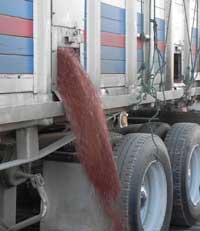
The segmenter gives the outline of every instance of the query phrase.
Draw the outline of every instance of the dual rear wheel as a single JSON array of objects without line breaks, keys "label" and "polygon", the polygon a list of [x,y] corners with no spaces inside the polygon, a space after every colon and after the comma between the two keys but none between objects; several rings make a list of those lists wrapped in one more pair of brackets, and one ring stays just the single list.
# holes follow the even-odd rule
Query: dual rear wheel
[{"label": "dual rear wheel", "polygon": [[142,231],[140,230],[149,231],[154,231],[167,230],[170,222],[171,216],[170,217],[172,206],[172,183],[171,166],[166,147],[162,141],[158,136],[154,136],[155,145],[152,141],[151,135],[147,134],[129,134],[124,139],[117,150],[118,161],[117,162],[122,189],[121,198],[121,207],[123,211],[125,230],[129,231],[133,230]]},{"label": "dual rear wheel", "polygon": [[200,129],[198,124],[186,124],[177,124],[172,127],[168,133],[165,140],[165,144],[158,136],[149,134],[132,134],[126,135],[116,147],[117,163],[122,189],[120,204],[123,212],[125,231],[134,231],[164,231],[169,230],[170,223],[180,226],[193,226],[200,218]]},{"label": "dual rear wheel", "polygon": [[175,124],[169,132],[167,136],[165,141],[169,154],[171,161],[172,166],[174,183],[174,192],[173,194],[174,198],[172,218],[172,224],[178,226],[191,226],[196,224],[196,222],[200,220],[200,129],[199,125],[190,123],[182,123],[178,124]]}]

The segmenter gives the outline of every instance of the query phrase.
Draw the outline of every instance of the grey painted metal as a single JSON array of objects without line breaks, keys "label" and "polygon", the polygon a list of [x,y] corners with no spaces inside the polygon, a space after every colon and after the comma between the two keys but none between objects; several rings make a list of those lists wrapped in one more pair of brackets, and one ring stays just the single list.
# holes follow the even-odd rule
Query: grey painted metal
[{"label": "grey painted metal", "polygon": [[28,128],[20,129],[16,131],[16,136],[17,154],[17,158],[20,159],[30,159],[34,157],[37,152],[39,155],[39,149],[38,132],[38,128],[36,127],[30,127]]},{"label": "grey painted metal", "polygon": [[26,220],[12,226],[7,230],[10,231],[18,231],[20,230],[28,227],[39,222],[40,222],[41,218],[41,215],[37,215],[35,216],[30,218]]},{"label": "grey painted metal", "polygon": [[[42,126],[46,126],[47,124],[46,120],[31,120],[33,121],[24,122],[14,123],[4,124],[0,126],[0,130],[1,134],[3,132],[9,131],[16,130],[29,127],[41,125]],[[53,124],[52,123],[51,119],[48,124],[49,125]]]},{"label": "grey painted metal", "polygon": [[39,1],[41,0],[36,0],[33,2],[34,6],[34,60],[34,93],[41,94],[50,94],[52,86],[51,85],[51,50],[51,18],[52,14],[51,9],[51,2],[52,1],[48,0]]},{"label": "grey painted metal", "polygon": [[[150,2],[152,0],[147,0],[145,1],[144,2],[144,12],[145,16],[144,23],[144,29],[146,38],[149,38],[147,43],[147,40],[146,39],[145,46],[145,52],[144,50],[145,58],[145,63],[148,64],[149,62],[150,66],[153,61],[153,53],[154,47],[153,40],[151,39],[149,39],[154,37],[153,33],[152,22],[150,26],[149,25],[149,18],[152,18],[153,7],[153,3],[150,11],[150,8],[149,10]],[[150,67],[147,67],[145,73],[145,80],[148,80],[149,72]],[[150,43],[150,48],[149,46]],[[156,79],[155,80],[156,82]]]},{"label": "grey painted metal", "polygon": [[[174,59],[173,55],[174,51],[174,47],[172,42],[173,40],[173,32],[174,34],[173,27],[173,19],[174,3],[172,0],[168,0],[165,3],[166,10],[165,13],[166,24],[170,25],[169,26],[168,31],[168,40],[166,46],[166,61],[168,65],[166,65],[166,79],[165,77],[166,85],[166,90],[171,90],[173,86],[174,82]],[[171,13],[170,10],[170,3],[172,4],[171,6]],[[170,19],[168,19],[168,18],[170,14]],[[172,3],[170,2],[172,1]]]},{"label": "grey painted metal", "polygon": [[[85,14],[84,10],[85,6],[85,0],[74,0],[73,2],[70,0],[62,0],[56,1],[58,0],[52,0],[52,13],[53,11],[52,20],[52,25],[60,27],[60,26],[64,27],[73,28],[77,27],[75,28],[83,29],[84,27],[84,18]],[[68,12],[68,14],[65,13]]]},{"label": "grey painted metal", "polygon": [[51,102],[41,103],[25,105],[2,107],[0,107],[0,125],[3,124],[16,123],[28,121],[45,119],[46,118],[50,118],[64,115],[64,111],[63,106],[61,102],[55,102]]},{"label": "grey painted metal", "polygon": [[43,94],[34,94],[31,92],[19,92],[19,93],[1,94],[0,95],[0,107],[6,107],[13,106],[11,107],[20,106],[24,106],[32,104],[45,103],[50,101],[50,102],[52,101],[52,97],[51,95]]},{"label": "grey painted metal", "polygon": [[133,87],[136,86],[137,82],[137,62],[133,62],[133,60],[137,60],[137,1],[135,0],[126,0],[126,76],[126,86],[129,90],[129,92],[132,92]]},{"label": "grey painted metal", "polygon": [[114,74],[109,74],[103,75],[102,73],[101,78],[101,88],[107,88],[120,87],[124,87],[126,83],[125,82],[125,76],[122,74],[118,74],[112,75]]},{"label": "grey painted metal", "polygon": [[[123,95],[118,95],[116,101],[116,96],[103,96],[101,97],[102,99],[104,109],[106,110],[118,108],[128,107],[137,105],[138,106],[137,94],[138,90],[137,92],[131,94]],[[184,90],[183,88],[179,88],[175,90],[165,91],[165,96],[164,98],[163,92],[157,92],[157,97],[161,102],[165,100],[169,100],[168,101],[182,98],[184,95]],[[139,105],[150,104],[155,102],[155,99],[152,97],[148,95],[147,95],[146,99],[139,103],[141,104]],[[200,93],[200,88],[198,87],[194,88],[193,87],[190,91],[191,96],[199,95]]]},{"label": "grey painted metal", "polygon": [[12,76],[0,75],[0,94],[6,93],[27,92],[32,92],[33,90],[33,76],[26,76],[22,75],[17,76],[17,75]]},{"label": "grey painted metal", "polygon": [[[138,105],[137,94],[137,92],[134,93],[136,94],[118,95],[117,99],[116,101],[116,96],[103,96],[102,99],[103,105],[105,110],[106,109],[117,108],[121,108],[131,106]],[[165,94],[165,99],[167,100],[171,100],[181,98],[183,95],[184,94],[183,89],[177,89],[179,90],[166,91]],[[155,101],[156,100],[152,97],[150,96],[147,96],[145,100],[141,103],[140,103],[141,105],[144,104],[154,103]],[[157,94],[158,98],[160,101],[164,101],[163,93],[162,92],[158,92]]]},{"label": "grey painted metal", "polygon": [[[0,94],[0,106],[7,106],[0,109],[1,115],[0,124],[15,123],[29,121],[46,118],[52,118],[63,114],[61,103],[55,103],[55,108],[52,103],[52,109],[46,108],[47,105],[41,105],[43,102],[48,104],[52,99],[51,89],[56,87],[56,51],[60,43],[55,43],[55,37],[59,37],[59,41],[64,39],[65,34],[71,25],[60,18],[65,16],[63,9],[67,6],[68,2],[64,1],[60,4],[55,1],[56,5],[56,14],[54,17],[51,7],[51,1],[47,0],[41,1],[37,0],[33,2],[34,6],[34,75],[28,80],[22,74],[21,79],[17,79],[17,76],[12,76],[12,80],[8,75],[1,76],[0,93],[16,91],[19,94]],[[88,72],[98,91],[101,86],[102,88],[116,87],[116,89],[112,89],[111,95],[102,102],[106,105],[105,109],[110,109],[122,107],[126,107],[133,104],[137,104],[136,98],[138,93],[137,84],[136,62],[137,56],[137,42],[136,9],[137,1],[126,0],[126,27],[127,31],[126,38],[126,74],[125,78],[121,75],[117,76],[113,75],[107,79],[101,76],[100,63],[100,40],[101,36],[100,29],[100,0],[95,1],[89,0],[87,6],[87,42]],[[167,73],[166,71],[167,90],[171,90],[173,86],[173,62],[174,36],[172,24],[173,19],[176,15],[172,12],[173,18],[171,16],[169,42],[167,48]],[[80,21],[83,16],[83,7],[74,8],[74,3],[70,3],[69,14],[72,19],[70,23],[76,19],[82,30],[83,22]],[[146,19],[145,28],[145,32],[150,34],[150,43],[153,43],[152,29],[148,32],[148,23]],[[189,57],[186,51],[188,47],[187,39],[186,39],[184,52],[185,57]],[[168,11],[170,0],[166,0],[166,18],[168,15]],[[172,96],[167,99],[169,100],[176,99],[178,94],[172,92]],[[145,1],[145,13],[148,13],[148,5],[149,1]],[[58,28],[55,29],[55,25],[58,27],[64,26],[63,31],[58,33]],[[56,22],[51,24],[52,15]],[[189,9],[189,1],[185,1],[188,5],[187,9]],[[119,87],[127,87],[119,91]],[[155,100],[147,100],[151,103]],[[160,81],[158,77],[156,84]],[[83,43],[79,46],[83,48]],[[16,105],[20,105],[20,108],[16,107]],[[67,5],[62,7],[63,3]],[[42,109],[39,110],[40,104]],[[81,56],[83,52],[81,49]],[[119,97],[119,103],[117,103]]]},{"label": "grey painted metal", "polygon": [[[185,18],[184,25],[185,25],[184,28],[184,60],[183,64],[185,69],[184,68],[184,73],[187,78],[188,78],[192,77],[190,75],[190,71],[189,73],[188,67],[191,67],[191,58],[190,49],[189,49],[190,47],[190,43],[189,39],[191,40],[191,35],[189,36],[190,38],[188,39],[188,29],[190,34],[191,29],[187,28],[186,20]],[[187,0],[183,1],[185,2],[186,10],[186,15],[188,22],[189,28],[191,24],[190,19],[190,1],[185,1]]]},{"label": "grey painted metal", "polygon": [[27,156],[29,155],[23,154],[28,157],[26,158],[24,158],[18,159],[0,164],[0,171],[10,168],[18,166],[32,162],[43,158],[54,152],[58,149],[71,142],[75,140],[75,135],[74,137],[73,133],[69,132],[64,137],[53,143],[44,148],[43,148],[37,153],[36,153],[30,157]]},{"label": "grey painted metal", "polygon": [[64,132],[50,132],[48,133],[44,133],[39,135],[39,145],[40,149],[41,149],[48,146],[49,145],[54,142],[64,137],[67,134]]},{"label": "grey painted metal", "polygon": [[100,37],[101,39],[100,30],[100,0],[95,1],[93,0],[88,0],[87,3],[87,54],[87,71],[93,83],[97,88],[98,89],[100,85],[100,72],[101,74],[100,65]]},{"label": "grey painted metal", "polygon": [[6,188],[1,185],[0,186],[0,219],[8,226],[14,225],[16,221],[16,187]]},{"label": "grey painted metal", "polygon": [[161,230],[165,217],[166,210],[167,206],[167,182],[165,172],[163,167],[159,161],[152,161],[149,165],[145,172],[141,188],[141,203],[140,216],[142,224],[144,231],[153,230],[157,231]]},{"label": "grey painted metal", "polygon": [[192,150],[190,154],[188,166],[187,184],[188,189],[190,198],[195,207],[196,206],[199,204],[200,200],[200,176],[200,147],[199,145],[195,145]]},{"label": "grey painted metal", "polygon": [[[21,123],[23,124],[24,122],[40,120],[47,118],[51,118],[65,115],[64,114],[64,110],[62,102],[53,102],[49,101],[51,102],[33,104],[10,106],[4,107],[0,107],[0,125],[10,124],[14,123],[18,123],[18,127]],[[102,96],[102,102],[105,109],[111,109],[131,106],[139,104],[137,98],[138,91],[136,91],[131,94],[118,95],[116,101],[116,95],[108,96]],[[165,96],[166,100],[171,100],[180,98],[183,96],[184,92],[182,88],[176,90],[166,91]],[[200,94],[200,88],[196,87],[191,89],[191,94],[192,96]],[[151,96],[147,96],[146,100],[144,100],[141,104],[153,103],[155,101]],[[164,100],[162,92],[158,92],[158,98],[162,101]]]},{"label": "grey painted metal", "polygon": [[[81,28],[77,28],[76,26],[73,28],[69,28],[67,23],[65,23],[65,26],[58,26],[52,25],[52,48],[51,46],[52,52],[52,87],[53,91],[57,91],[57,51],[58,47],[70,47],[78,49],[82,49],[81,48],[81,44],[84,44],[83,37],[83,29]],[[61,6],[66,4],[66,0],[62,5],[60,0],[59,2],[55,1],[54,1],[57,5],[56,9],[53,10],[54,14],[52,15],[59,15],[59,17],[56,16],[57,20],[60,16],[60,20],[64,22],[66,21],[67,22],[71,25],[72,21],[68,22],[68,20],[66,18],[66,11],[64,15],[63,8],[62,11],[63,14],[64,20],[60,14],[59,10],[57,9],[59,5]],[[76,9],[79,11],[83,11],[81,10],[83,9],[80,10],[81,6],[80,4]],[[75,15],[79,12],[74,12]],[[76,22],[75,18],[74,20],[74,24]],[[84,51],[80,50],[80,53]],[[67,41],[69,42],[67,44],[66,40]],[[69,7],[67,4],[67,8]],[[58,10],[58,12],[56,11],[54,10]],[[67,10],[71,10],[71,7],[70,9]],[[76,24],[80,24],[80,21],[79,23]],[[83,15],[82,18],[84,18]]]},{"label": "grey painted metal", "polygon": [[[200,28],[200,3],[198,2],[197,8],[198,6],[198,11],[197,24],[198,28]],[[199,39],[197,43],[198,45],[198,50],[200,47],[200,43]],[[200,35],[200,30],[198,30],[198,38]],[[200,70],[199,68],[198,71]]]}]

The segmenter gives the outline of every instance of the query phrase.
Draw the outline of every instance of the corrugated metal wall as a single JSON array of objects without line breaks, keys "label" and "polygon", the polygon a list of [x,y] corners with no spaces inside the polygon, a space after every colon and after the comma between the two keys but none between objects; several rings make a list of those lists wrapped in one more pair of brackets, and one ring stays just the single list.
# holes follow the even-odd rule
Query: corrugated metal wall
[{"label": "corrugated metal wall", "polygon": [[126,23],[126,19],[125,0],[102,0],[101,3],[101,74],[125,74],[126,70],[126,53],[125,45]]},{"label": "corrugated metal wall", "polygon": [[33,74],[33,0],[0,0],[0,74]]}]

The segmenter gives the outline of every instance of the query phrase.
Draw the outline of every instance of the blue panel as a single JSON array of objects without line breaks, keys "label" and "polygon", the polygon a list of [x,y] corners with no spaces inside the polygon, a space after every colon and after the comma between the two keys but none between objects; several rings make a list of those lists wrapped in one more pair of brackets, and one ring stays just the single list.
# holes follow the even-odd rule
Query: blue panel
[{"label": "blue panel", "polygon": [[33,39],[29,38],[18,37],[12,36],[8,36],[0,35],[0,54],[9,54],[26,55],[33,55]]},{"label": "blue panel", "polygon": [[19,17],[27,19],[33,19],[33,3],[32,1],[22,0],[0,0],[0,14],[12,16]]},{"label": "blue panel", "polygon": [[158,38],[157,36],[158,41],[165,41],[165,31],[160,31],[158,30],[157,34]]},{"label": "blue panel", "polygon": [[142,28],[139,24],[137,27],[137,33],[141,34],[142,32]]},{"label": "blue panel", "polygon": [[192,28],[192,37],[196,38],[197,36],[198,31],[197,28]]},{"label": "blue panel", "polygon": [[124,74],[125,72],[125,61],[103,60],[101,62],[101,70],[102,74]]},{"label": "blue panel", "polygon": [[26,56],[8,55],[0,55],[0,73],[3,74],[32,74],[33,72],[33,56]]},{"label": "blue panel", "polygon": [[119,34],[125,34],[125,23],[122,21],[118,21],[105,18],[101,18],[101,31],[103,32],[107,32]]},{"label": "blue panel", "polygon": [[[137,23],[138,33],[141,33],[142,31],[142,22],[144,15],[140,13],[137,13]],[[161,31],[165,31],[165,20],[158,18],[156,18],[156,21],[158,26],[158,30]]]},{"label": "blue panel", "polygon": [[143,29],[142,31],[142,21],[140,20],[143,20],[144,15],[140,13],[137,13],[137,33],[142,33]]},{"label": "blue panel", "polygon": [[142,56],[143,50],[141,49],[137,49],[137,62],[142,62],[143,60],[142,61]]},{"label": "blue panel", "polygon": [[84,15],[84,31],[85,29],[84,34],[84,69],[87,70],[87,37],[86,39],[87,35],[86,36],[87,32],[87,0],[85,0],[84,11],[85,12]]},{"label": "blue panel", "polygon": [[158,30],[163,31],[165,31],[165,20],[158,18],[156,18],[157,26],[158,26]]},{"label": "blue panel", "polygon": [[110,5],[109,4],[101,3],[101,17],[109,18],[111,19],[125,22],[125,15],[126,13],[125,9]]},{"label": "blue panel", "polygon": [[123,48],[111,47],[101,46],[101,59],[114,60],[125,60],[125,48]]},{"label": "blue panel", "polygon": [[137,25],[139,26],[140,25],[141,26],[142,25],[142,21],[144,17],[144,15],[140,13],[137,13]]},{"label": "blue panel", "polygon": [[193,46],[196,46],[197,45],[197,41],[196,37],[192,37],[192,41],[191,41]]}]

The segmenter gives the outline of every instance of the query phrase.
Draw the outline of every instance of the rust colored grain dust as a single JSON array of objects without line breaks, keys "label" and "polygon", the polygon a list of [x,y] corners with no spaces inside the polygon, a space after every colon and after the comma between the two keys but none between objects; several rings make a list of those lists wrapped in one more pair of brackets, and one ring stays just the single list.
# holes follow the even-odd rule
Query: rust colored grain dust
[{"label": "rust colored grain dust", "polygon": [[81,162],[89,178],[100,198],[106,213],[112,220],[114,231],[122,231],[122,226],[119,214],[116,208],[116,204],[119,197],[120,189],[120,185],[111,145],[109,139],[109,135],[106,123],[106,119],[102,108],[100,99],[95,89],[81,65],[74,52],[68,48],[59,48],[58,53],[58,87],[63,100],[64,106],[67,112],[73,130],[76,136],[76,148]]}]

